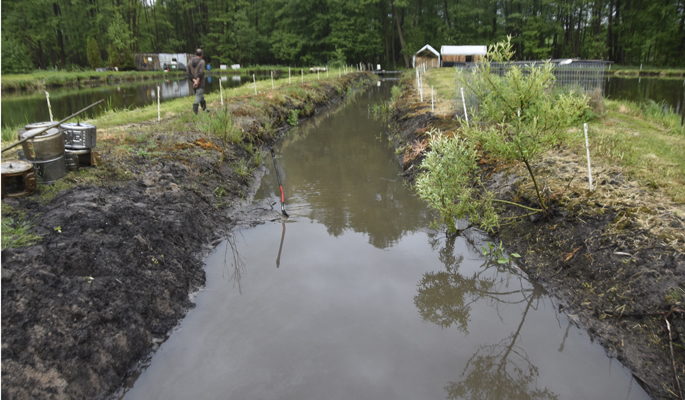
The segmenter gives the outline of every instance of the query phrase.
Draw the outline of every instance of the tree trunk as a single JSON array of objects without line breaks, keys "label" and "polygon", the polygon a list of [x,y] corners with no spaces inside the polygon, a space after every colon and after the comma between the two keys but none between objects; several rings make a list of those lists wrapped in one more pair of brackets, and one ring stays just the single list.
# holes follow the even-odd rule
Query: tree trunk
[{"label": "tree trunk", "polygon": [[445,17],[449,28],[452,29],[451,20],[450,22],[447,0],[444,0]]},{"label": "tree trunk", "polygon": [[387,14],[385,8],[385,1],[381,1],[380,6],[382,25],[384,41],[385,55],[385,60],[388,64],[390,61],[389,52],[388,33],[387,18]]},{"label": "tree trunk", "polygon": [[63,33],[61,29],[61,19],[62,12],[57,2],[53,3],[53,8],[54,14],[58,22],[58,26],[56,30],[57,32],[57,41],[60,48],[60,53],[61,68],[66,68],[66,56],[65,52],[64,43]]},{"label": "tree trunk", "polygon": [[395,28],[394,30],[395,13],[393,12],[391,24],[391,34],[392,54],[393,70],[397,70],[396,63],[395,39]]},{"label": "tree trunk", "polygon": [[397,15],[397,11],[393,0],[392,5],[393,13],[397,22],[398,35],[400,40],[401,47],[401,51],[404,57],[405,62],[405,66],[406,68],[410,68],[411,64],[410,65],[409,59],[406,48],[402,32],[400,21]]},{"label": "tree trunk", "polygon": [[613,32],[612,30],[613,26],[613,14],[614,0],[610,0],[609,5],[608,19],[607,30],[607,41],[606,45],[607,53],[607,57],[608,61],[614,61],[612,56],[613,54],[612,50],[613,40],[613,36],[612,38]]}]

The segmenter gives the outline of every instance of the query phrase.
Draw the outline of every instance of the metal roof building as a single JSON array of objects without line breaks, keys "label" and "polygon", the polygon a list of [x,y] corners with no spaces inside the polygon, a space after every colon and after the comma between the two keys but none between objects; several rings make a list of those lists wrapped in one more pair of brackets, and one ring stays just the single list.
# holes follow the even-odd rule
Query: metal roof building
[{"label": "metal roof building", "polygon": [[453,66],[458,63],[473,62],[481,60],[487,53],[487,46],[483,45],[471,45],[467,46],[441,46],[440,54],[443,63],[440,65],[446,67]]}]

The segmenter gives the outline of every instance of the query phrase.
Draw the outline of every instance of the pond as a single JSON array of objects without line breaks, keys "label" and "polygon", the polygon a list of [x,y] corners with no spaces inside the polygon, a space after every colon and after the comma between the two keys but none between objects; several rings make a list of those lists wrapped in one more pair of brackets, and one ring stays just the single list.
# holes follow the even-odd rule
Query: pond
[{"label": "pond", "polygon": [[[160,86],[161,102],[180,97],[186,97],[194,95],[191,86],[186,79],[173,79],[173,80],[138,82],[122,82],[93,87],[63,88],[49,89],[51,106],[54,120],[60,120],[101,99],[107,99],[105,103],[85,112],[87,118],[93,117],[103,112],[107,107],[114,109],[136,108],[157,102],[157,86]],[[24,125],[29,122],[48,121],[50,117],[46,98],[45,91],[35,91],[31,92],[2,93],[1,109],[2,127]],[[244,76],[232,75],[234,76],[205,76],[205,94],[219,92],[219,80],[223,89],[229,89],[245,83],[248,78]],[[257,75],[256,79],[271,79],[269,74]],[[193,101],[189,99],[189,110]]]},{"label": "pond", "polygon": [[[152,358],[150,366],[133,382],[124,399],[209,399],[579,399],[600,398],[645,399],[649,398],[621,363],[611,358],[574,323],[575,316],[562,313],[545,291],[513,265],[504,265],[484,256],[480,248],[492,239],[473,228],[460,237],[449,237],[428,227],[435,217],[402,181],[400,165],[384,133],[386,125],[369,117],[369,106],[389,99],[391,83],[384,82],[341,107],[325,111],[293,128],[275,148],[290,218],[239,230],[219,245],[206,260],[207,286],[195,296],[196,305]],[[280,194],[272,162],[268,162],[269,173],[264,177],[254,203],[255,209],[279,209]]]}]

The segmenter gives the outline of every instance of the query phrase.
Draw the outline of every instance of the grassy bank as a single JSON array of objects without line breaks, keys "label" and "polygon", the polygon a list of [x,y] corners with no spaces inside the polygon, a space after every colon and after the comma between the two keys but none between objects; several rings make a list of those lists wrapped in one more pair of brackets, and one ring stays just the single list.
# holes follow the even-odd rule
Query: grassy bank
[{"label": "grassy bank", "polygon": [[[637,180],[641,186],[650,191],[659,190],[668,195],[671,200],[679,204],[685,203],[685,128],[681,124],[681,116],[652,103],[641,104],[628,101],[604,100],[604,106],[597,110],[598,117],[589,122],[590,147],[593,163],[620,166],[631,177]],[[461,110],[461,97],[455,97],[459,90],[455,85],[455,69],[432,69],[424,76],[426,88],[433,87],[436,98],[436,114],[448,115]],[[582,156],[584,143],[581,126],[574,128],[579,133],[573,136],[574,142],[569,144]],[[428,92],[428,105],[431,100]]]},{"label": "grassy bank", "polygon": [[[494,209],[501,221],[492,240],[501,241],[509,253],[518,253],[517,266],[533,280],[540,282],[558,300],[559,308],[573,318],[614,357],[619,358],[654,398],[667,398],[675,391],[673,365],[682,365],[685,351],[669,339],[664,315],[681,335],[685,328],[684,316],[668,311],[682,308],[685,277],[685,189],[685,136],[678,117],[652,105],[617,101],[600,101],[595,100],[594,117],[586,114],[594,188],[590,191],[583,125],[579,122],[569,127],[567,139],[553,146],[531,164],[544,197],[552,211],[547,217],[536,218],[528,212],[540,204],[526,166],[521,161],[505,161],[491,153],[477,152],[477,167],[474,180],[483,183],[473,190],[487,190],[498,203]],[[416,88],[415,74],[404,74],[390,110],[390,135],[405,171],[402,175],[412,183],[424,170],[421,163],[432,148],[428,133],[439,130],[446,136],[475,141],[457,118],[463,111],[453,69],[435,69],[425,73],[423,102]],[[431,111],[430,86],[435,94],[435,112]],[[684,370],[678,369],[679,380],[685,380]],[[456,196],[448,204],[461,204]]]},{"label": "grassy bank", "polygon": [[[19,74],[3,75],[0,84],[1,91],[34,90],[54,87],[75,86],[82,84],[92,85],[97,84],[103,84],[112,79],[126,81],[160,80],[186,77],[186,71],[108,71],[104,72],[88,71],[69,72],[65,71],[46,71],[38,70],[28,74]],[[261,75],[268,74],[273,71],[279,74],[288,74],[289,67],[279,66],[249,66],[234,70],[230,69],[226,70],[214,69],[206,71],[206,75],[237,75],[249,77],[253,74]],[[309,74],[310,67],[293,68],[289,69],[293,75],[293,79],[300,74],[300,70],[303,70],[305,75]],[[337,68],[329,75],[338,74]]]},{"label": "grassy bank", "polygon": [[[234,98],[255,94],[255,85],[258,94],[269,96],[269,93],[290,96],[308,96],[308,89],[315,89],[323,85],[333,85],[337,87],[345,81],[345,75],[342,75],[342,80],[338,78],[338,71],[330,73],[328,79],[325,72],[319,75],[305,73],[303,77],[294,74],[289,81],[288,76],[273,80],[273,89],[271,79],[244,84],[238,87],[223,90],[224,100],[229,101]],[[124,124],[137,123],[150,120],[155,120],[157,116],[157,104],[152,104],[140,108],[125,110],[115,110],[107,111],[96,118],[87,121],[102,129]],[[180,113],[191,111],[194,96],[190,96],[166,101],[160,104],[160,113],[162,119],[172,118]],[[24,126],[20,125],[2,128],[2,147],[10,144],[16,137],[16,131]],[[214,93],[204,96],[211,108],[220,103],[220,93]],[[103,104],[96,107],[107,107]]]}]

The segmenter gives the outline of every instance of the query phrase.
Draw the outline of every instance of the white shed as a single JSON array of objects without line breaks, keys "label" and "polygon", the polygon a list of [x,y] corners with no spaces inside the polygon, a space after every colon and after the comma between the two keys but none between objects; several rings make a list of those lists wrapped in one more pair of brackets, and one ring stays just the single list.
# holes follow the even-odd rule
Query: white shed
[{"label": "white shed", "polygon": [[455,65],[456,63],[475,62],[481,60],[487,53],[487,46],[482,45],[472,45],[468,46],[441,46],[441,50],[442,66],[447,67]]}]

